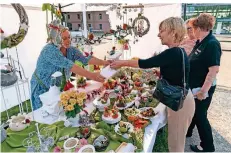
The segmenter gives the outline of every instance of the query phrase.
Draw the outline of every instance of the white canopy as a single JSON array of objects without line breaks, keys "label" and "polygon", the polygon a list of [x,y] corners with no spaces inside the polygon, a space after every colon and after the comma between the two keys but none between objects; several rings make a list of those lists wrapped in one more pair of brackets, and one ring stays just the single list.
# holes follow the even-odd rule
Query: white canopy
[{"label": "white canopy", "polygon": [[[86,11],[104,11],[108,10],[108,8],[112,5],[117,3],[86,3],[87,9],[86,7]],[[72,5],[67,6],[67,7],[62,7],[68,5],[68,4],[61,3],[62,8],[62,12],[78,12],[82,11],[82,7],[81,4],[83,3],[76,3]],[[147,4],[143,4],[145,8],[151,7],[155,7],[168,5],[172,5],[175,3],[167,3],[169,4],[163,3],[145,3]],[[138,3],[128,3],[128,5],[138,5]],[[57,6],[57,4],[54,5]]]}]

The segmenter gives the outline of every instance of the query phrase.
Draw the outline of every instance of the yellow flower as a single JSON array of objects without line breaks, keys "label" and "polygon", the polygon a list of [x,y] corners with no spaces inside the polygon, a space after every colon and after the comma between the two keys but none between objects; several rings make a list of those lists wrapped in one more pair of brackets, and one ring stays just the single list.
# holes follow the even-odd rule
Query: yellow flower
[{"label": "yellow flower", "polygon": [[74,106],[73,105],[69,105],[65,108],[69,111],[70,111],[74,110]]},{"label": "yellow flower", "polygon": [[72,90],[74,91],[70,91],[70,97],[75,98],[76,98],[76,91]]},{"label": "yellow flower", "polygon": [[59,10],[56,11],[58,17],[59,16],[61,15],[61,11]]},{"label": "yellow flower", "polygon": [[86,93],[84,92],[80,92],[79,94],[78,92],[77,98],[84,99],[88,98],[87,97]]},{"label": "yellow flower", "polygon": [[68,104],[69,103],[65,100],[61,101],[61,102],[63,106],[67,106]]},{"label": "yellow flower", "polygon": [[77,105],[82,106],[83,106],[83,101],[80,101],[82,102],[78,102],[80,103]]},{"label": "yellow flower", "polygon": [[64,100],[69,100],[70,98],[71,97],[67,94],[69,93],[63,92],[60,96],[61,101]]},{"label": "yellow flower", "polygon": [[76,99],[71,98],[69,101],[69,102],[71,105],[75,105],[77,101]]},{"label": "yellow flower", "polygon": [[77,100],[77,104],[80,106],[84,105],[83,104],[83,99],[79,98]]}]

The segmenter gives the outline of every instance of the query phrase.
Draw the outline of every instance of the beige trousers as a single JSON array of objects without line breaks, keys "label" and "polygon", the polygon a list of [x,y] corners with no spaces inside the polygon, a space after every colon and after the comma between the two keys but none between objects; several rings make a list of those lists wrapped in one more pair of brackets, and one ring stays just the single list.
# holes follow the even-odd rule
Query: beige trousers
[{"label": "beige trousers", "polygon": [[191,122],[194,115],[195,109],[195,103],[193,95],[190,89],[184,103],[183,108],[176,112],[172,110],[169,108],[167,108],[168,120],[168,144],[169,152],[184,152],[185,145],[185,141],[188,128]]}]

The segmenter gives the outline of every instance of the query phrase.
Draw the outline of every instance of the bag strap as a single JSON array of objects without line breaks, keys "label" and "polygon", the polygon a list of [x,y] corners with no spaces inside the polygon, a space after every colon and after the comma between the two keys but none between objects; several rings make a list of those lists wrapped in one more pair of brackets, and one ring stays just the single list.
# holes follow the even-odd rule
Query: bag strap
[{"label": "bag strap", "polygon": [[186,95],[185,96],[186,92],[185,91],[186,87],[186,83],[185,79],[186,81],[185,76],[185,64],[184,51],[180,48],[182,55],[182,59],[183,59],[182,63],[183,67],[182,65],[183,71],[183,84],[184,88],[183,93],[185,97]]},{"label": "bag strap", "polygon": [[36,73],[35,71],[34,74],[34,75],[39,84],[47,90],[48,90],[48,89],[45,84],[41,81],[41,78],[40,80]]}]

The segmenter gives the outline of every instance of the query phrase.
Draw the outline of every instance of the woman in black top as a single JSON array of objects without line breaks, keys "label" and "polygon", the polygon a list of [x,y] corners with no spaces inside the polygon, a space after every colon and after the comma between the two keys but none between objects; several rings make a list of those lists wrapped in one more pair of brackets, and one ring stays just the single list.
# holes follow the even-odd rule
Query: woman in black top
[{"label": "woman in black top", "polygon": [[187,134],[187,137],[190,137],[196,124],[201,141],[200,146],[191,145],[191,149],[196,152],[203,152],[201,151],[212,152],[216,150],[213,143],[213,139],[211,127],[209,122],[207,118],[207,111],[210,105],[212,98],[214,92],[216,87],[216,75],[219,70],[221,54],[221,49],[220,44],[217,39],[213,36],[212,31],[215,23],[215,19],[211,14],[202,13],[195,19],[194,19],[192,23],[195,35],[198,40],[191,53],[189,56],[190,64],[190,74],[189,85],[193,92],[196,88],[199,91],[195,91],[195,99],[196,107],[195,114]]},{"label": "woman in black top", "polygon": [[[185,36],[186,30],[184,22],[181,18],[174,17],[170,17],[160,23],[158,37],[160,38],[163,45],[167,45],[169,48],[164,51],[158,55],[147,59],[116,61],[111,64],[111,68],[119,68],[123,66],[126,66],[140,68],[147,68],[160,67],[160,72],[162,77],[168,81],[172,85],[183,86],[183,75],[182,54],[181,49],[183,50],[185,49],[178,47]],[[184,102],[183,108],[176,112],[167,107],[168,117],[168,147],[170,152],[184,152],[185,143],[185,139],[187,131],[192,119],[195,109],[195,104],[193,96],[190,90]],[[189,73],[189,64],[187,56],[184,50],[185,65],[186,83],[188,79]]]}]

